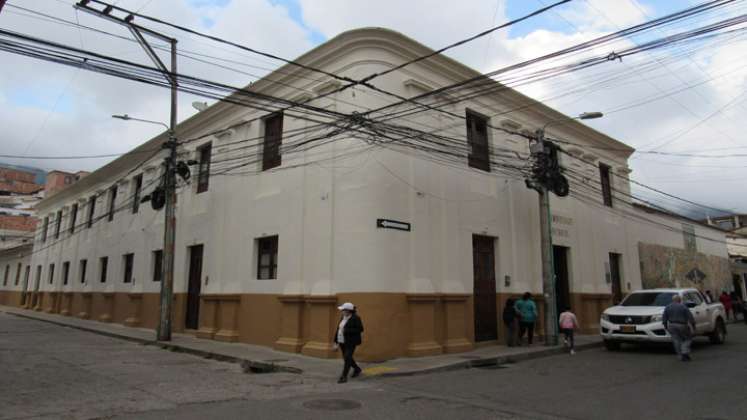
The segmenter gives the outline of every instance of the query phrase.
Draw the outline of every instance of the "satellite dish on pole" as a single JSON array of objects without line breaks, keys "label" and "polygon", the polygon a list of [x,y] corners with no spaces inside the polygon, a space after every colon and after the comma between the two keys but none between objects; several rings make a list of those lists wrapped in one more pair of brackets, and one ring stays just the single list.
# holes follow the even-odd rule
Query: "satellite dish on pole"
[{"label": "satellite dish on pole", "polygon": [[195,101],[196,102],[192,102],[192,107],[199,111],[204,111],[208,106],[207,102],[203,102]]}]

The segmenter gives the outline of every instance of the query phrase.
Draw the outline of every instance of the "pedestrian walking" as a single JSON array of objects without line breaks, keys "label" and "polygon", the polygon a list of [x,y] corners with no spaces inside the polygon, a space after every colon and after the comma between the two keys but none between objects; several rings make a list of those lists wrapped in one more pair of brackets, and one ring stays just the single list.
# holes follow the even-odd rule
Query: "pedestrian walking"
[{"label": "pedestrian walking", "polygon": [[570,307],[566,307],[559,317],[559,326],[561,331],[564,335],[564,344],[570,349],[569,354],[574,355],[575,353],[575,345],[574,334],[575,330],[579,328],[579,324],[576,315],[572,312]]},{"label": "pedestrian walking", "polygon": [[740,294],[735,292],[734,296],[736,303],[733,305],[733,309],[735,313],[740,312],[742,313],[743,319],[746,324],[747,324],[747,302],[745,302],[742,298]]},{"label": "pedestrian walking", "polygon": [[346,302],[337,308],[341,311],[341,316],[334,339],[334,348],[339,347],[342,353],[344,364],[342,373],[337,383],[343,383],[347,382],[350,369],[353,368],[352,378],[358,377],[361,374],[362,370],[354,360],[353,355],[356,347],[362,343],[362,332],[364,331],[363,324],[354,305],[350,302]]},{"label": "pedestrian walking", "polygon": [[727,320],[731,320],[733,315],[733,310],[732,306],[731,297],[727,294],[728,293],[724,290],[720,296],[719,299],[723,306],[724,306],[726,314],[727,314]]},{"label": "pedestrian walking", "polygon": [[710,290],[706,290],[705,294],[706,302],[707,303],[714,303],[715,301],[715,300]]},{"label": "pedestrian walking", "polygon": [[515,307],[520,317],[519,326],[519,338],[518,342],[520,346],[526,332],[529,346],[533,343],[534,328],[537,317],[537,310],[535,302],[531,299],[531,293],[525,292],[521,299],[516,302]]},{"label": "pedestrian walking", "polygon": [[506,330],[507,345],[511,347],[515,346],[516,342],[516,327],[518,315],[515,306],[515,300],[512,298],[508,298],[505,303],[502,317]]},{"label": "pedestrian walking", "polygon": [[663,324],[665,328],[671,336],[675,352],[682,361],[691,361],[690,349],[693,333],[695,329],[695,321],[690,309],[682,303],[682,299],[679,294],[675,294],[672,299],[672,302],[665,308],[662,319]]},{"label": "pedestrian walking", "polygon": [[741,299],[735,291],[730,292],[730,297],[732,308],[734,318],[734,322],[738,320],[738,314],[742,313],[743,312]]}]

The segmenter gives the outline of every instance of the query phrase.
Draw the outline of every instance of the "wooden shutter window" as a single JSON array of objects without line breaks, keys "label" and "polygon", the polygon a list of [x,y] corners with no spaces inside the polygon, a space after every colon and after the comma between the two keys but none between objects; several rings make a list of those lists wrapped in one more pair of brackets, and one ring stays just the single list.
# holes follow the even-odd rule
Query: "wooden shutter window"
[{"label": "wooden shutter window", "polygon": [[206,145],[202,146],[198,149],[199,155],[198,180],[197,191],[198,194],[203,192],[208,191],[209,185],[210,164],[212,147],[211,142]]},{"label": "wooden shutter window", "polygon": [[44,219],[42,231],[42,236],[41,241],[44,242],[47,240],[48,229],[49,225],[49,218],[48,216],[44,218]]},{"label": "wooden shutter window", "polygon": [[86,281],[86,277],[87,261],[86,259],[82,259],[80,262],[80,283],[84,284]]},{"label": "wooden shutter window", "polygon": [[262,170],[265,171],[277,167],[281,165],[281,153],[280,149],[282,142],[283,120],[283,113],[278,113],[269,117],[264,120],[265,127],[265,131],[263,147],[263,159]]},{"label": "wooden shutter window", "polygon": [[101,283],[105,283],[107,278],[108,262],[108,257],[101,257],[100,260],[100,281]]},{"label": "wooden shutter window", "polygon": [[74,203],[72,206],[71,210],[70,227],[70,234],[72,235],[75,231],[75,224],[77,219],[78,207],[78,203]]},{"label": "wooden shutter window", "polygon": [[93,221],[95,213],[96,196],[89,197],[88,212],[87,228],[91,228],[93,224]]},{"label": "wooden shutter window", "polygon": [[139,209],[141,192],[142,188],[143,175],[141,174],[133,179],[134,184],[133,205],[132,212],[133,214],[138,213]]},{"label": "wooden shutter window", "polygon": [[487,118],[481,116],[467,110],[466,118],[467,128],[467,137],[469,149],[468,162],[469,166],[478,169],[488,172],[491,170],[490,165],[489,148],[487,130]]},{"label": "wooden shutter window", "polygon": [[277,264],[278,242],[278,236],[268,237],[257,239],[258,252],[257,280],[277,279]]},{"label": "wooden shutter window", "polygon": [[610,177],[610,166],[603,164],[599,164],[600,174],[600,179],[602,187],[603,201],[604,205],[609,207],[613,207],[612,200],[612,195]]},{"label": "wooden shutter window", "polygon": [[112,187],[111,186],[109,200],[108,220],[109,222],[113,221],[114,217],[116,201],[117,193],[117,187],[116,185]]},{"label": "wooden shutter window", "polygon": [[69,276],[69,272],[70,262],[64,262],[63,265],[63,285],[67,285],[68,284]]},{"label": "wooden shutter window", "polygon": [[132,281],[133,272],[134,258],[134,254],[130,253],[124,255],[124,274],[123,283],[131,283]]}]

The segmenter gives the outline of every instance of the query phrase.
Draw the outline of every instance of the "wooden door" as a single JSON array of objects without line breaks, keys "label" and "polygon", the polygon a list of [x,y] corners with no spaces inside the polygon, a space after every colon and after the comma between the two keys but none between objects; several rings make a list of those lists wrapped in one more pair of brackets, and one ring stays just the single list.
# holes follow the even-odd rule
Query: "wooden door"
[{"label": "wooden door", "polygon": [[620,261],[620,254],[610,253],[609,255],[610,269],[611,283],[611,287],[613,303],[616,304],[622,301],[623,297],[621,284]]},{"label": "wooden door", "polygon": [[560,314],[565,308],[570,306],[570,292],[569,279],[568,254],[569,248],[561,246],[553,246],[553,262],[555,278],[555,282],[556,314]]},{"label": "wooden door", "polygon": [[474,319],[475,341],[484,341],[497,340],[497,321],[495,267],[494,238],[485,236],[473,235],[473,260],[474,282]]},{"label": "wooden door", "polygon": [[189,264],[188,290],[185,320],[185,328],[190,329],[198,329],[199,321],[199,310],[200,302],[202,261],[203,257],[203,245],[196,245],[189,248],[190,261]]}]

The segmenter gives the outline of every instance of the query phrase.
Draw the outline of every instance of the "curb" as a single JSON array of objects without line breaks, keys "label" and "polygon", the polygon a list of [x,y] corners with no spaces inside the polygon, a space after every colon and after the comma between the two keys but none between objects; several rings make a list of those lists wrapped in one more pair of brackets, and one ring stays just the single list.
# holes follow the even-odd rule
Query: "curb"
[{"label": "curb", "polygon": [[0,309],[0,312],[17,317],[43,322],[74,329],[145,345],[157,346],[161,349],[193,355],[213,360],[236,363],[241,365],[242,369],[247,373],[263,373],[282,372],[298,374],[302,374],[304,370],[297,368],[289,367],[272,363],[258,361],[202,350],[196,349],[181,345],[151,339],[147,339],[120,334],[91,327],[70,324],[54,320],[41,318],[22,313]]},{"label": "curb", "polygon": [[[482,358],[457,362],[452,364],[414,371],[393,372],[386,372],[362,378],[368,380],[383,378],[415,376],[436,373],[466,369],[489,367],[548,357],[568,353],[563,347],[553,347],[551,348],[523,353]],[[602,347],[603,345],[602,341],[588,343],[577,345],[575,348],[576,352]]]}]

